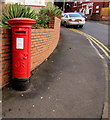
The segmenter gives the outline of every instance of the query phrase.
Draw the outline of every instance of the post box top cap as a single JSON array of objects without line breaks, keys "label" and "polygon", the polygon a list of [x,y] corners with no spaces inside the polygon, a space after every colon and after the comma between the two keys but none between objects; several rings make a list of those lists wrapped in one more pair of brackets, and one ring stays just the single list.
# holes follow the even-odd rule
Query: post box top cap
[{"label": "post box top cap", "polygon": [[7,21],[11,24],[24,24],[22,23],[27,24],[32,24],[36,23],[36,20],[35,20],[28,18],[22,17],[18,17],[16,18],[10,19]]}]

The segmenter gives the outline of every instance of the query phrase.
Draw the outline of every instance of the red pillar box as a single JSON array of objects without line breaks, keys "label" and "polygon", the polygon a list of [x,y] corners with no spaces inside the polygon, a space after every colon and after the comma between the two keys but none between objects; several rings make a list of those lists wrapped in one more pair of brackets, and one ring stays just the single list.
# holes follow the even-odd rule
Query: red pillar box
[{"label": "red pillar box", "polygon": [[11,25],[12,27],[12,71],[13,81],[12,85],[14,89],[19,90],[25,90],[29,88],[29,84],[30,84],[29,80],[30,76],[30,60],[31,44],[31,33],[32,23],[33,25],[36,21],[32,19],[20,17],[18,18],[16,18],[8,20],[8,21]]}]

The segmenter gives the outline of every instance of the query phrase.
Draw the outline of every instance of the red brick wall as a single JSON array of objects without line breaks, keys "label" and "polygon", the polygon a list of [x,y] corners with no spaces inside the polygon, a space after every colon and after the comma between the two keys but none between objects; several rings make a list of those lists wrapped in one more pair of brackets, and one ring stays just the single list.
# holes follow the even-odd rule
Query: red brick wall
[{"label": "red brick wall", "polygon": [[59,39],[60,29],[60,19],[56,18],[55,20],[54,29],[32,29],[32,36],[31,41],[32,39],[31,45],[32,43],[31,52],[31,70],[33,70],[37,66],[43,62],[53,51],[57,45]]},{"label": "red brick wall", "polygon": [[[97,10],[100,12],[97,14],[100,14],[101,10],[101,8],[108,7],[109,6],[109,2],[94,2],[93,9],[93,13],[96,13]],[[97,9],[96,10],[96,6],[99,6],[99,9]]]},{"label": "red brick wall", "polygon": [[98,15],[92,15],[91,18],[92,20],[101,21],[109,21],[110,20],[110,16],[104,15],[106,16],[102,15],[104,16]]},{"label": "red brick wall", "polygon": [[108,15],[109,16],[105,15],[104,17],[104,14],[101,18],[102,21],[110,21],[110,16]]},{"label": "red brick wall", "polygon": [[48,26],[50,28],[54,28],[55,17],[51,17],[51,21],[50,19]]},{"label": "red brick wall", "polygon": [[11,79],[11,30],[7,29],[0,29],[0,34],[1,32],[0,37],[0,49],[1,47],[0,52],[0,86],[3,86],[7,84],[9,79]]},{"label": "red brick wall", "polygon": [[[31,70],[32,70],[41,64],[45,59],[49,57],[49,56],[53,51],[57,45],[58,43],[60,32],[60,19],[56,18],[55,19],[54,26],[53,30],[52,28],[48,29],[32,29],[31,46]],[[12,77],[11,74],[11,40],[12,42],[11,35],[11,30],[7,29],[0,29],[0,49],[1,47],[0,54],[0,85],[3,86],[4,86],[9,83],[9,80],[10,82]]]}]

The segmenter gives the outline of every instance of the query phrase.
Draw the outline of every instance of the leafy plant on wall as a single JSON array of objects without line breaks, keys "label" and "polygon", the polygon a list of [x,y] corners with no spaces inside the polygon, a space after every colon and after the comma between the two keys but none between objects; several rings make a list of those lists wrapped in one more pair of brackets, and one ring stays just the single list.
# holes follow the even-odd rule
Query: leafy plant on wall
[{"label": "leafy plant on wall", "polygon": [[48,28],[48,23],[50,19],[49,16],[47,16],[43,14],[37,14],[36,23],[32,26],[35,28]]},{"label": "leafy plant on wall", "polygon": [[10,27],[10,23],[9,25],[8,20],[13,18],[20,17],[24,17],[34,19],[36,19],[37,15],[38,14],[34,11],[36,10],[34,10],[29,7],[23,6],[25,5],[15,4],[6,4],[3,8],[2,16],[1,21],[2,19],[2,27]]},{"label": "leafy plant on wall", "polygon": [[58,17],[61,16],[61,8],[60,10],[58,6],[47,6],[45,7],[44,7],[41,9],[39,13],[42,14],[52,17],[56,17],[54,16]]},{"label": "leafy plant on wall", "polygon": [[57,17],[61,15],[61,11],[58,7],[54,6],[49,7],[51,6],[49,6],[43,7],[39,12],[38,14],[36,11],[29,7],[16,3],[17,4],[7,4],[4,6],[3,7],[1,21],[2,21],[2,25],[0,26],[5,27],[9,27],[7,28],[11,27],[9,23],[8,22],[9,19],[11,19],[19,17],[23,17],[30,18],[36,20],[36,22],[33,26],[33,28],[48,28],[48,24],[52,17],[58,16]]}]

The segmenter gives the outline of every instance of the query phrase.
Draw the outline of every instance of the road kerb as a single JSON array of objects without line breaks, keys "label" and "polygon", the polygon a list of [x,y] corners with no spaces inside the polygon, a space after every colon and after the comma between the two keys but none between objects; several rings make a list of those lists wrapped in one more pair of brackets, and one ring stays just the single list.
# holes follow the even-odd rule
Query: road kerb
[{"label": "road kerb", "polygon": [[[88,38],[93,42],[95,43],[93,44],[96,44],[102,51],[107,57],[109,60],[110,58],[110,54],[109,56],[110,51],[105,45],[93,37],[81,31],[79,31],[75,29],[68,29],[70,30],[80,34]],[[109,53],[108,54],[108,52],[109,52]]]}]

